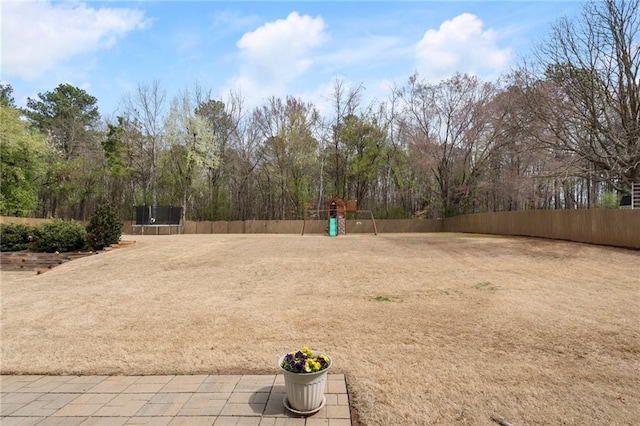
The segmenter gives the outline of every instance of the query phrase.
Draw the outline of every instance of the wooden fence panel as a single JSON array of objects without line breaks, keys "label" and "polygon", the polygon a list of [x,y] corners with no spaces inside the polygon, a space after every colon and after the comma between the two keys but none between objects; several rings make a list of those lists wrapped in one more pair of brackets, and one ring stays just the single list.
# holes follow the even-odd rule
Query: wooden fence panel
[{"label": "wooden fence panel", "polygon": [[640,211],[621,209],[591,209],[587,210],[541,210],[506,212],[466,215],[445,219],[443,230],[447,232],[466,232],[509,235],[529,236],[556,239],[640,249]]},{"label": "wooden fence panel", "polygon": [[[588,210],[539,210],[474,214],[438,220],[411,219],[403,220],[376,220],[378,233],[429,232],[463,232],[540,237],[630,248],[640,249],[640,209],[590,209]],[[298,234],[302,232],[303,221],[298,220],[284,221],[269,221],[255,220],[247,221],[187,222],[184,227],[184,233],[257,233]],[[369,217],[356,220],[350,218],[347,222],[347,236],[351,233],[373,233],[373,227]],[[327,234],[327,222],[323,220],[308,220],[305,224],[305,234]],[[0,223],[24,223],[35,225],[50,219],[0,217]],[[124,222],[123,234],[140,234],[140,230],[133,228],[131,220]],[[149,230],[148,235],[176,233],[175,229],[163,228]]]}]

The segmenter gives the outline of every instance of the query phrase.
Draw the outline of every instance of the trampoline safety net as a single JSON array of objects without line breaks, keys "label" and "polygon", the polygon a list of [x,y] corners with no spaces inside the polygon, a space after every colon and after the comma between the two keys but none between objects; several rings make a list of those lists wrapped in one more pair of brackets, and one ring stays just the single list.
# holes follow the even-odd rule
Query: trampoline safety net
[{"label": "trampoline safety net", "polygon": [[181,219],[182,211],[182,207],[160,206],[135,206],[135,225],[179,225]]}]

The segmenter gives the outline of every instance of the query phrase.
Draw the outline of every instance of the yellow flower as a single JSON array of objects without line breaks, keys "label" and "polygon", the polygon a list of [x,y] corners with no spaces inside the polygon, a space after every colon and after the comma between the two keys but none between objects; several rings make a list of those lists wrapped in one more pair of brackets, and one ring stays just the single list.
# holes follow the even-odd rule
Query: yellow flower
[{"label": "yellow flower", "polygon": [[304,370],[308,373],[312,372],[316,372],[320,370],[321,366],[321,364],[312,359],[307,359],[305,362]]}]

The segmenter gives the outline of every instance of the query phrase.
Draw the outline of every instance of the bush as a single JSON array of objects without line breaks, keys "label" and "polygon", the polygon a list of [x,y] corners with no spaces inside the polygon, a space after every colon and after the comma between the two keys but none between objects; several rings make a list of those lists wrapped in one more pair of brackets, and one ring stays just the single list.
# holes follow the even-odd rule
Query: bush
[{"label": "bush", "polygon": [[123,223],[115,209],[111,204],[101,204],[93,213],[86,228],[87,234],[87,240],[90,246],[97,250],[101,250],[105,247],[118,243],[122,233]]},{"label": "bush", "polygon": [[607,209],[618,209],[620,204],[621,198],[616,192],[603,192],[600,204],[600,208]]},{"label": "bush", "polygon": [[36,251],[51,252],[67,252],[81,249],[85,247],[87,234],[85,229],[81,223],[65,221],[57,219],[50,222],[43,223],[36,228],[35,247]]},{"label": "bush", "polygon": [[0,251],[17,251],[29,249],[32,243],[35,232],[35,228],[25,224],[18,224],[9,223],[5,224],[0,224]]}]

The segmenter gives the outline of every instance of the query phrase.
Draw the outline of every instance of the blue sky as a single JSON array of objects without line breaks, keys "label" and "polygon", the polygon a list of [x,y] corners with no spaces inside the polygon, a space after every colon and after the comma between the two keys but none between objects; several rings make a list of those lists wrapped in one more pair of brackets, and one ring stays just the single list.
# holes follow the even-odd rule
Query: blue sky
[{"label": "blue sky", "polygon": [[158,80],[170,99],[184,89],[192,89],[196,83],[212,91],[214,98],[225,99],[230,91],[240,92],[248,107],[258,106],[269,96],[295,95],[320,106],[327,103],[334,82],[338,77],[353,86],[363,85],[365,99],[385,99],[392,84],[404,85],[411,74],[418,72],[421,78],[437,82],[457,72],[473,73],[484,79],[494,79],[507,72],[531,51],[532,45],[548,37],[551,25],[563,16],[574,17],[581,12],[583,3],[570,1],[474,1],[470,2],[400,1],[349,2],[335,1],[261,2],[187,1],[1,1],[2,41],[0,81],[13,85],[16,102],[20,107],[40,92],[51,91],[60,83],[69,83],[82,88],[97,98],[100,113],[107,117],[116,111],[120,99],[139,85]]}]

